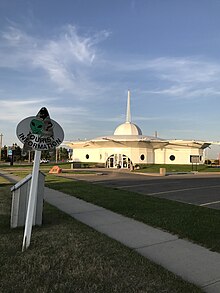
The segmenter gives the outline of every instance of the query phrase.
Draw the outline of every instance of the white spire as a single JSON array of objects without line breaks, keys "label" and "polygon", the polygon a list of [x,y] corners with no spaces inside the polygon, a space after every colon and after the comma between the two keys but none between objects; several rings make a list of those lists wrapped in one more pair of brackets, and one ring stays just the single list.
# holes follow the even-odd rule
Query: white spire
[{"label": "white spire", "polygon": [[130,103],[130,90],[128,90],[127,105],[127,110],[126,119],[126,123],[131,123],[131,118]]}]

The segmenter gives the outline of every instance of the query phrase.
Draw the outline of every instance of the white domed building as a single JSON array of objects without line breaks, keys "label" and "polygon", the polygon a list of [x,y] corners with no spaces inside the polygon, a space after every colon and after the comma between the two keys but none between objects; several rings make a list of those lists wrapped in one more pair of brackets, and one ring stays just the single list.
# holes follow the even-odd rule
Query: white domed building
[{"label": "white domed building", "polygon": [[132,168],[136,165],[143,164],[189,164],[193,163],[202,164],[204,163],[204,149],[208,147],[211,144],[203,141],[187,140],[167,140],[152,136],[147,136],[143,135],[141,129],[135,124],[131,122],[130,101],[130,91],[128,91],[126,121],[118,126],[115,130],[113,136],[104,136],[85,141],[81,141],[65,142],[64,144],[73,150],[71,160],[74,162],[90,162],[102,164],[108,168]]}]

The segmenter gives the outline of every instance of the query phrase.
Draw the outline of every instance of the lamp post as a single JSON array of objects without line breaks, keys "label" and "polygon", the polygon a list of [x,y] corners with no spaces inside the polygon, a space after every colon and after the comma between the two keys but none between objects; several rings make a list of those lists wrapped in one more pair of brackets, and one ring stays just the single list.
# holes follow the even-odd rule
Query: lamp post
[{"label": "lamp post", "polygon": [[3,134],[1,132],[0,137],[0,162],[2,157],[1,154],[2,146],[2,142]]}]

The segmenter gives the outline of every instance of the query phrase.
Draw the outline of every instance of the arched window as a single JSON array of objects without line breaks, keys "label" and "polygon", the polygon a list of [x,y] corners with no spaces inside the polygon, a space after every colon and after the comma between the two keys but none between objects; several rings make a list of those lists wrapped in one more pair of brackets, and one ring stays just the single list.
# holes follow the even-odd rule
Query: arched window
[{"label": "arched window", "polygon": [[86,155],[86,159],[89,159],[89,155],[87,153]]}]

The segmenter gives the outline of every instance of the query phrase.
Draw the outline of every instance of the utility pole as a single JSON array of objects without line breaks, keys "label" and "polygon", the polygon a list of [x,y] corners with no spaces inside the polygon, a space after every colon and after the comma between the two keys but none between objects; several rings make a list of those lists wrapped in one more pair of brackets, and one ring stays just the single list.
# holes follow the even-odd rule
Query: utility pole
[{"label": "utility pole", "polygon": [[1,156],[2,147],[2,143],[3,139],[1,138],[3,138],[3,134],[1,132],[0,137],[0,162],[2,157]]}]

